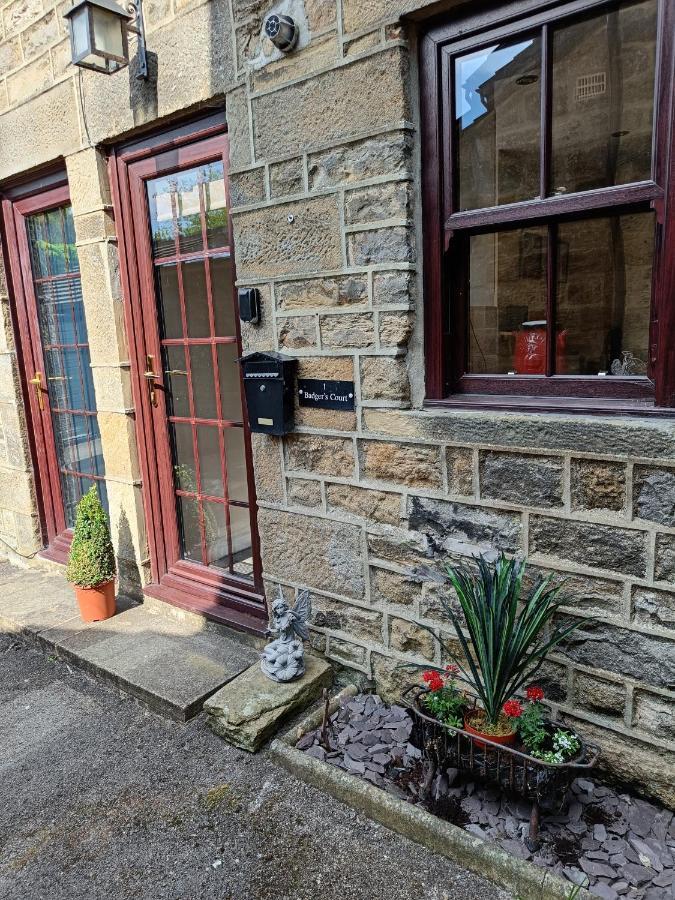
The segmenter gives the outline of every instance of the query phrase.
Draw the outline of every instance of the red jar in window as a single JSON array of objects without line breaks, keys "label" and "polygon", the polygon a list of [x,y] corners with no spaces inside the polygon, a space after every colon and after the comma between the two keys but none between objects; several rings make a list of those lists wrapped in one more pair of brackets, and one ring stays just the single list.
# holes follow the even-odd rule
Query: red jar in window
[{"label": "red jar in window", "polygon": [[[516,334],[514,354],[514,370],[517,375],[546,375],[546,349],[547,329],[545,320],[525,321]],[[566,331],[559,331],[556,338],[556,374],[565,374],[565,363]]]}]

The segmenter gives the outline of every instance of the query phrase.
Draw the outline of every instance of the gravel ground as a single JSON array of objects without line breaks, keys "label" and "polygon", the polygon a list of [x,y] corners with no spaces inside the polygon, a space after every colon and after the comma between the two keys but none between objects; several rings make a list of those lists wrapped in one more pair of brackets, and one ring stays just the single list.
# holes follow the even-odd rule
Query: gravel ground
[{"label": "gravel ground", "polygon": [[264,753],[253,757],[228,746],[208,730],[201,716],[184,726],[159,718],[136,703],[6,634],[0,636],[0,898],[116,900],[141,897],[150,900],[293,900],[379,898],[391,900],[509,900],[510,895],[452,863],[392,833],[282,771]]}]

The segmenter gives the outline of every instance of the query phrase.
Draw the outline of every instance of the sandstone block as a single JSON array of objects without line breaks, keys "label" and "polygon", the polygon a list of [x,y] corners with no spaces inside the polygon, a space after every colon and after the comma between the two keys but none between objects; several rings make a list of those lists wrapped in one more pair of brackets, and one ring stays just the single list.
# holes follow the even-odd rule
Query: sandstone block
[{"label": "sandstone block", "polygon": [[656,538],[655,569],[655,579],[675,583],[675,535],[658,534]]},{"label": "sandstone block", "polygon": [[636,467],[634,471],[634,516],[671,527],[675,527],[675,469],[659,469]]},{"label": "sandstone block", "polygon": [[375,558],[407,569],[428,568],[433,555],[433,547],[427,536],[423,534],[389,526],[381,526],[377,533],[369,533],[367,537],[369,556],[371,561]]},{"label": "sandstone block", "polygon": [[398,227],[375,229],[348,233],[347,251],[349,266],[362,266],[394,262],[415,262],[415,248],[413,232],[405,227]]},{"label": "sandstone block", "polygon": [[392,357],[366,357],[361,359],[361,399],[365,401],[384,400],[407,402],[410,397],[410,387],[406,365],[404,359]]},{"label": "sandstone block", "polygon": [[337,15],[337,11],[336,4],[329,0],[305,0],[305,10],[307,17],[310,30],[314,32],[324,29],[335,23]]},{"label": "sandstone block", "polygon": [[437,448],[427,446],[374,441],[360,441],[360,450],[362,457],[362,473],[363,477],[424,488],[437,488],[442,484],[439,452]]},{"label": "sandstone block", "polygon": [[634,717],[634,725],[642,730],[650,733],[661,739],[670,740],[675,740],[675,701],[671,699],[643,691],[638,691],[635,696]]},{"label": "sandstone block", "polygon": [[281,282],[275,286],[277,308],[283,311],[301,309],[306,307],[329,306],[336,305],[338,301],[338,287],[336,279],[329,279],[315,278],[310,280]]},{"label": "sandstone block", "polygon": [[7,39],[0,44],[0,76],[3,76],[10,71],[20,65],[22,61],[20,41],[18,37],[11,39]]},{"label": "sandstone block", "polygon": [[16,1],[6,5],[3,17],[6,35],[16,31],[20,31],[28,26],[31,21],[41,14],[43,9],[41,0],[14,0]]},{"label": "sandstone block", "polygon": [[53,80],[51,62],[49,54],[44,55],[20,69],[14,74],[9,76],[6,81],[9,105],[15,106],[33,95],[43,92],[51,85]]},{"label": "sandstone block", "polygon": [[370,567],[371,598],[372,602],[389,605],[411,606],[422,596],[422,585],[420,580],[399,573],[376,567]]},{"label": "sandstone block", "polygon": [[74,215],[79,216],[111,204],[111,197],[105,157],[94,148],[87,148],[69,156],[66,161],[70,194]]},{"label": "sandstone block", "polygon": [[396,132],[358,141],[310,155],[308,162],[310,188],[314,190],[344,184],[348,184],[375,177],[389,175],[393,176],[408,175],[412,173],[412,137],[406,133]]},{"label": "sandstone block", "polygon": [[409,501],[409,522],[411,529],[433,536],[433,543],[447,551],[462,547],[485,550],[502,550],[508,552],[516,552],[520,547],[522,525],[520,515],[516,513],[494,511],[480,507],[429,498],[411,497]]},{"label": "sandstone block", "polygon": [[361,552],[361,530],[357,526],[333,522],[315,517],[262,508],[259,513],[263,568],[268,575],[286,579],[290,576],[300,584],[357,599],[363,598],[365,588]]},{"label": "sandstone block", "polygon": [[347,666],[356,666],[363,667],[366,662],[366,651],[364,647],[347,641],[330,636],[327,648],[327,655],[331,658]]},{"label": "sandstone block", "polygon": [[344,29],[346,33],[362,29],[382,20],[396,21],[406,5],[405,1],[393,3],[389,0],[345,0],[343,7],[343,19]]},{"label": "sandstone block", "polygon": [[406,347],[413,332],[414,319],[414,315],[406,312],[397,312],[395,313],[382,313],[379,317],[379,337],[381,346],[386,347]]},{"label": "sandstone block", "polygon": [[228,93],[226,99],[226,106],[225,113],[227,122],[229,143],[230,165],[234,169],[251,165],[251,155],[250,129],[246,89],[242,87]]},{"label": "sandstone block", "polygon": [[264,200],[266,195],[265,178],[265,172],[263,166],[245,171],[233,173],[229,175],[230,198],[231,206],[236,207],[258,202]]},{"label": "sandstone block", "polygon": [[315,317],[309,316],[295,316],[277,320],[279,346],[283,349],[301,349],[317,346],[317,325]]},{"label": "sandstone block", "polygon": [[353,442],[347,439],[310,434],[300,434],[289,434],[285,440],[286,464],[288,469],[310,471],[317,474],[349,477],[353,475],[354,463]]},{"label": "sandstone block", "polygon": [[479,454],[480,476],[480,491],[483,498],[504,500],[524,505],[555,507],[562,505],[562,489],[563,466],[562,459],[551,457],[542,457],[485,451]]},{"label": "sandstone block", "polygon": [[22,472],[12,469],[0,467],[0,505],[3,509],[27,515],[32,514],[35,508],[33,493],[33,482],[30,472]]},{"label": "sandstone block", "polygon": [[410,203],[409,189],[407,182],[392,182],[392,183],[348,191],[345,196],[345,221],[347,225],[364,224],[392,218],[408,218]]},{"label": "sandstone block", "polygon": [[321,483],[313,480],[290,478],[287,481],[287,493],[290,504],[312,508],[320,507],[322,502],[321,489]]},{"label": "sandstone block", "polygon": [[646,535],[642,532],[610,526],[532,516],[530,520],[530,552],[556,557],[589,566],[644,578],[646,571]]},{"label": "sandstone block", "polygon": [[373,347],[375,343],[375,334],[372,314],[350,314],[336,316],[321,316],[320,321],[322,346],[329,348],[364,348]]},{"label": "sandstone block", "polygon": [[332,682],[332,669],[327,662],[306,654],[305,659],[306,672],[300,679],[286,683],[276,683],[264,676],[258,662],[229,682],[205,702],[204,707],[209,725],[218,734],[234,745],[250,752],[256,752],[264,742],[276,732],[284,721],[310,704]]},{"label": "sandstone block", "polygon": [[301,157],[271,164],[269,168],[270,178],[270,194],[272,198],[282,197],[304,192],[304,184],[303,161]]},{"label": "sandstone block", "polygon": [[326,488],[327,505],[329,510],[335,510],[345,512],[354,516],[394,525],[399,523],[401,516],[401,500],[398,494],[390,493],[340,484],[328,484]]},{"label": "sandstone block", "polygon": [[344,602],[312,594],[312,613],[311,622],[314,627],[343,632],[352,636],[358,640],[382,643],[382,616],[380,612],[355,606]]},{"label": "sandstone block", "polygon": [[626,696],[625,687],[621,684],[581,673],[577,673],[575,680],[575,701],[578,706],[607,717],[618,718],[623,717]]},{"label": "sandstone block", "polygon": [[415,623],[404,619],[392,618],[390,624],[389,644],[391,648],[403,653],[407,653],[433,661],[436,642],[430,633]]},{"label": "sandstone block", "polygon": [[[239,277],[267,278],[277,275],[309,273],[323,269],[335,269],[341,265],[341,255],[337,201],[334,195],[311,200],[291,202],[272,207],[244,212],[234,216],[235,245],[237,249],[237,269]],[[287,218],[290,214],[295,218],[290,225]]]},{"label": "sandstone block", "polygon": [[395,271],[393,272],[375,272],[373,282],[373,301],[376,306],[394,304],[411,306],[415,299],[415,274],[408,271]]},{"label": "sandstone block", "polygon": [[648,625],[652,625],[675,630],[675,593],[657,590],[650,588],[636,588],[633,593],[633,613],[635,621]]},{"label": "sandstone block", "polygon": [[376,30],[344,43],[344,56],[352,56],[361,53],[376,46],[380,43],[380,30]]},{"label": "sandstone block", "polygon": [[136,449],[136,440],[133,420],[131,416],[119,413],[99,411],[98,420],[101,438],[101,443],[105,464],[105,471],[107,476],[116,476],[123,479],[136,480],[140,477],[140,472]]},{"label": "sandstone block", "polygon": [[473,478],[473,452],[471,448],[449,447],[446,451],[446,459],[448,479],[448,487],[449,493],[464,496],[470,496],[474,495]]},{"label": "sandstone block", "polygon": [[25,60],[31,59],[44,51],[52,44],[59,40],[60,36],[59,23],[53,10],[31,25],[22,32],[21,37]]},{"label": "sandstone block", "polygon": [[255,472],[256,491],[258,499],[273,502],[281,502],[284,498],[282,467],[281,446],[282,438],[256,433],[251,433],[253,461]]},{"label": "sandstone block", "polygon": [[624,465],[614,463],[572,459],[571,465],[571,493],[572,507],[576,509],[622,511],[625,507],[626,497],[626,474]]},{"label": "sandstone block", "polygon": [[567,698],[568,690],[568,670],[566,666],[548,659],[536,675],[536,683],[544,689],[546,697],[551,700],[559,702],[563,701]]},{"label": "sandstone block", "polygon": [[400,700],[404,692],[414,680],[414,673],[402,667],[400,659],[373,653],[371,659],[374,679],[377,693],[386,703],[395,703]]},{"label": "sandstone block", "polygon": [[340,357],[303,357],[298,360],[298,378],[326,378],[350,381],[354,380],[354,369],[352,357],[344,356]]},{"label": "sandstone block", "polygon": [[[623,595],[623,582],[582,575],[578,575],[565,573],[565,580],[562,592],[564,596],[566,608],[583,611],[600,616],[622,617],[624,604]],[[551,570],[540,566],[530,565],[526,569],[525,582],[526,588],[531,589],[538,578],[551,574]],[[561,576],[557,576],[556,583],[559,583]]]},{"label": "sandstone block", "polygon": [[328,145],[342,141],[350,133],[368,130],[373,131],[409,118],[409,106],[406,94],[406,58],[399,48],[393,48],[341,67],[253,99],[254,131],[257,158],[277,157],[305,149],[307,144],[307,125],[311,123],[311,145]]},{"label": "sandstone block", "polygon": [[[316,37],[298,51],[288,55],[283,55],[266,63],[263,67],[254,69],[252,76],[253,87],[255,91],[262,91],[281,85],[290,80],[308,76],[320,69],[331,65],[336,59],[338,55],[338,47],[335,31],[320,37]],[[271,45],[265,37],[263,44]]]},{"label": "sandstone block", "polygon": [[368,298],[368,289],[367,276],[353,275],[338,279],[338,300],[339,304],[354,304],[367,302]]},{"label": "sandstone block", "polygon": [[576,662],[598,669],[629,677],[650,685],[667,688],[675,682],[675,641],[655,635],[646,635],[592,620],[584,623],[581,629],[572,633],[563,649],[564,654]]},{"label": "sandstone block", "polygon": [[274,348],[273,319],[272,312],[271,289],[270,284],[260,284],[256,285],[260,292],[260,311],[261,321],[256,325],[251,325],[247,323],[240,323],[241,331],[242,350],[246,353],[261,350],[267,351]]}]

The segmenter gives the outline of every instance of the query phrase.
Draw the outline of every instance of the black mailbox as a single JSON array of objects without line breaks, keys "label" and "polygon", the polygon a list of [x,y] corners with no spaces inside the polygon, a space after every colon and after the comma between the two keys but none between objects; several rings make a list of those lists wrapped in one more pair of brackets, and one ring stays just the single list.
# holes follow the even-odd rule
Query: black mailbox
[{"label": "black mailbox", "polygon": [[255,352],[241,359],[250,427],[251,431],[275,435],[283,435],[294,429],[294,419],[295,394],[294,389],[297,360],[275,352]]}]

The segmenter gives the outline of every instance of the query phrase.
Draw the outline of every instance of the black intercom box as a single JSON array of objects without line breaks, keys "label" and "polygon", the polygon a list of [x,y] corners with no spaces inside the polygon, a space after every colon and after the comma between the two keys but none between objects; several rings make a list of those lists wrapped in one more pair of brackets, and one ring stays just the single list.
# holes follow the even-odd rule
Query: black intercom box
[{"label": "black intercom box", "polygon": [[238,297],[239,313],[241,321],[253,324],[259,324],[260,320],[260,292],[258,288],[240,288],[238,292]]},{"label": "black intercom box", "polygon": [[295,378],[297,360],[275,352],[256,352],[243,357],[241,361],[250,428],[252,432],[264,433],[274,435],[282,435],[294,430]]}]

